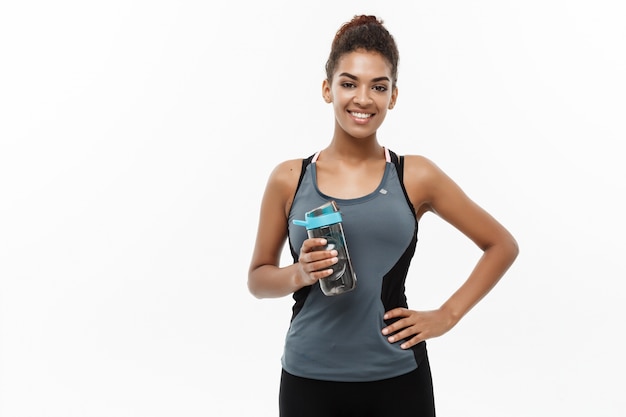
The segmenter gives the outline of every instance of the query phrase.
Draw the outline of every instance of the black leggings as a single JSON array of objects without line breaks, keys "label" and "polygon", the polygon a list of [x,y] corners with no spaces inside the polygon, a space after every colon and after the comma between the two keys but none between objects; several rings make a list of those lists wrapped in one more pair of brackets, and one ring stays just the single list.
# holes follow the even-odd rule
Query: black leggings
[{"label": "black leggings", "polygon": [[417,369],[404,375],[384,380],[368,382],[345,382],[323,381],[298,377],[282,371],[279,397],[280,417],[435,417],[435,412],[432,379],[427,355],[420,363]]}]

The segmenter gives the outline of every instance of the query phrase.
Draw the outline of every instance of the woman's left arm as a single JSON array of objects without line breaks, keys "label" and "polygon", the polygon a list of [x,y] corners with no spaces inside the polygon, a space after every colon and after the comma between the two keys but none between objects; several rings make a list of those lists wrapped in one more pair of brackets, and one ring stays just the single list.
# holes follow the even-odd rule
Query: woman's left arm
[{"label": "woman's left arm", "polygon": [[407,156],[405,160],[405,186],[417,212],[418,218],[426,211],[434,212],[469,238],[484,252],[464,283],[437,310],[421,312],[398,307],[385,313],[385,319],[399,319],[383,329],[383,334],[388,336],[391,343],[403,340],[402,348],[408,348],[424,340],[441,335],[448,331],[490,291],[510,267],[518,255],[519,250],[516,240],[498,221],[469,198],[453,180],[428,159],[418,156]]}]

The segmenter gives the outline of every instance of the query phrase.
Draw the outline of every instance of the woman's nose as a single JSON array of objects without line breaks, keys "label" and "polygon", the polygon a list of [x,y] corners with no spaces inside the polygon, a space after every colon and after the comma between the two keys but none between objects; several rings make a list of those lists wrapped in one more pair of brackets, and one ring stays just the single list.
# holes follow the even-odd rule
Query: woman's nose
[{"label": "woman's nose", "polygon": [[372,101],[369,93],[370,93],[369,89],[358,89],[356,92],[354,99],[355,104],[357,104],[361,106],[365,106],[370,104]]}]

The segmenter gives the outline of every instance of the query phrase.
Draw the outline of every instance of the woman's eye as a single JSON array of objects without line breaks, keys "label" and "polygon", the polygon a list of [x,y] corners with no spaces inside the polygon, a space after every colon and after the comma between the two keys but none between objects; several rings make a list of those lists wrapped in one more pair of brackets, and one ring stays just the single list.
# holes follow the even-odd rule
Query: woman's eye
[{"label": "woman's eye", "polygon": [[373,89],[379,92],[383,92],[387,91],[387,87],[386,86],[378,85],[379,86],[374,86]]},{"label": "woman's eye", "polygon": [[356,86],[352,83],[348,82],[345,82],[341,84],[342,87],[349,88],[353,88]]}]

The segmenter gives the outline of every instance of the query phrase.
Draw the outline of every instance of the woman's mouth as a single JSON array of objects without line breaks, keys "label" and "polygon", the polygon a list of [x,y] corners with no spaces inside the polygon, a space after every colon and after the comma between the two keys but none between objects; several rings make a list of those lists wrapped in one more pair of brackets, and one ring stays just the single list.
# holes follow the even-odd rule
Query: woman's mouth
[{"label": "woman's mouth", "polygon": [[349,110],[349,114],[358,122],[362,122],[360,123],[366,122],[375,114],[350,111]]}]

